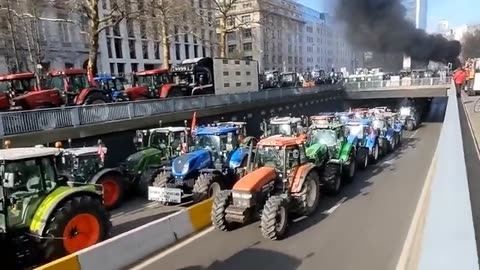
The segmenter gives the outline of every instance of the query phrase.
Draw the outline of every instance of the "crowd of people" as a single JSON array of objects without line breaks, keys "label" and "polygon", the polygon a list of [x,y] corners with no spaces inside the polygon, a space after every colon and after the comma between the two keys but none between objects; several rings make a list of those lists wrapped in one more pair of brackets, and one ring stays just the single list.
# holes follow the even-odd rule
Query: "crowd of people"
[{"label": "crowd of people", "polygon": [[453,78],[456,89],[456,93],[457,97],[460,97],[462,88],[467,90],[473,88],[475,73],[475,60],[473,59],[468,59],[465,63],[465,65],[460,67],[455,70],[453,74]]}]

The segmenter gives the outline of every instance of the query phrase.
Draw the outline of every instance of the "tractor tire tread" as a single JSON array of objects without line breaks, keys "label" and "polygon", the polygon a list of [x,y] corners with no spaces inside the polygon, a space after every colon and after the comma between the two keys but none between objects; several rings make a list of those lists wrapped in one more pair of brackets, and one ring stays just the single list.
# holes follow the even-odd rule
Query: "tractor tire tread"
[{"label": "tractor tire tread", "polygon": [[277,214],[281,207],[287,207],[285,200],[279,196],[271,196],[266,202],[264,207],[262,211],[261,222],[260,221],[261,232],[264,237],[271,240],[280,240],[286,234],[288,226],[288,219],[289,218],[285,217],[285,222],[284,227],[281,231],[277,230],[277,219],[276,221]]},{"label": "tractor tire tread", "polygon": [[[336,195],[340,192],[341,188],[336,189],[337,184],[336,181],[341,181],[341,178],[338,165],[334,164],[326,164],[324,169],[323,172],[323,189],[326,194],[331,195]],[[341,182],[340,185],[341,187]]]},{"label": "tractor tire tread", "polygon": [[230,197],[231,191],[227,190],[221,190],[214,198],[213,203],[211,211],[211,219],[213,226],[219,230],[223,231],[227,231],[231,229],[229,224],[226,220],[226,215],[225,211],[228,206],[228,201]]}]

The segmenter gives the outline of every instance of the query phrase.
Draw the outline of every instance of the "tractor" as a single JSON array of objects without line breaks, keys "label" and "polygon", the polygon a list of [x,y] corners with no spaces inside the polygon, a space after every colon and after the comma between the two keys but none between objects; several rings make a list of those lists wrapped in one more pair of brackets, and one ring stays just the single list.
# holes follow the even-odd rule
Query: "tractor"
[{"label": "tractor", "polygon": [[52,107],[57,107],[63,105],[63,101],[60,93],[57,89],[42,90],[41,86],[37,85],[35,74],[30,72],[23,73],[0,76],[0,89],[5,91],[0,96],[1,103],[0,104],[0,110],[7,110],[10,108],[17,108],[23,110],[27,110]]},{"label": "tractor", "polygon": [[48,74],[47,87],[50,89],[58,89],[62,93],[63,99],[63,103],[67,105],[81,105],[100,104],[107,103],[112,101],[112,94],[110,90],[105,91],[105,90],[96,87],[96,81],[90,82],[87,75],[86,71],[81,69],[64,69],[66,70],[50,71]]},{"label": "tractor", "polygon": [[322,169],[321,173],[322,179],[323,190],[327,193],[335,195],[340,192],[341,184],[343,180],[348,183],[352,182],[355,177],[357,166],[356,151],[357,139],[347,140],[344,130],[344,125],[334,118],[327,116],[313,116],[308,131],[308,139],[307,143],[308,147],[306,151],[308,158]]},{"label": "tractor", "polygon": [[271,118],[268,122],[264,120],[261,125],[261,129],[264,133],[261,137],[278,136],[290,136],[288,137],[296,136],[305,138],[305,126],[307,125],[308,119],[302,116],[301,118],[296,117],[292,117],[277,117]]},{"label": "tractor", "polygon": [[134,79],[133,86],[125,90],[125,93],[128,98],[133,101],[138,100],[154,99],[171,97],[170,91],[172,87],[172,79],[168,69],[155,69],[151,70],[147,70],[134,73]]},{"label": "tractor", "polygon": [[298,138],[273,136],[263,139],[258,143],[253,161],[248,163],[248,173],[235,183],[231,189],[219,191],[214,197],[211,213],[211,220],[215,228],[224,231],[232,230],[237,224],[245,224],[260,217],[260,228],[263,236],[268,239],[275,240],[281,239],[286,235],[289,221],[292,215],[310,216],[315,213],[320,200],[320,178],[317,165],[308,160],[305,149],[304,140]]},{"label": "tractor", "polygon": [[174,159],[170,168],[165,168],[154,180],[149,188],[149,200],[158,201],[165,204],[172,203],[181,203],[182,199],[191,194],[195,203],[211,197],[222,189],[229,188],[243,175],[247,162],[249,148],[241,147],[238,138],[239,128],[230,126],[210,127],[200,127],[195,130],[194,144],[193,151],[187,154],[182,155]]},{"label": "tractor", "polygon": [[382,153],[382,155],[386,155],[387,153],[392,152],[397,148],[400,143],[402,135],[403,127],[399,122],[397,122],[393,116],[387,117],[388,113],[383,113],[383,114],[375,117],[372,122],[372,126],[378,136],[378,140],[380,149]]},{"label": "tractor", "polygon": [[338,121],[342,123],[343,124],[345,124],[349,121],[355,118],[355,114],[352,112],[338,112],[334,115],[337,117]]},{"label": "tractor", "polygon": [[93,77],[96,83],[103,91],[107,93],[111,93],[111,98],[113,102],[129,101],[129,97],[125,94],[125,86],[128,82],[122,77],[108,76],[104,75],[104,76]]},{"label": "tractor", "polygon": [[271,88],[276,88],[280,87],[280,78],[279,71],[275,70],[271,70],[273,71],[266,71],[264,72],[265,80],[264,85],[264,89]]},{"label": "tractor", "polygon": [[147,198],[148,194],[148,187],[153,180],[158,176],[165,166],[170,166],[172,160],[177,157],[189,151],[190,139],[188,134],[190,129],[186,127],[164,127],[154,128],[147,130],[138,130],[133,140],[138,151],[129,156],[119,167],[115,169],[118,173],[124,176],[124,182],[118,184],[122,197],[127,194],[127,190],[131,190],[131,186],[142,197]]},{"label": "tractor", "polygon": [[237,127],[238,129],[238,138],[240,145],[240,146],[249,147],[247,146],[251,143],[253,143],[254,147],[258,141],[254,136],[248,136],[246,126],[247,128],[247,122],[245,121],[242,122],[238,121],[229,121],[225,122],[220,122],[216,123],[217,128],[218,127],[223,126],[225,127],[230,126]]},{"label": "tractor", "polygon": [[371,119],[363,118],[365,119],[358,119],[347,122],[345,126],[345,130],[348,142],[352,143],[356,141],[357,143],[355,146],[357,150],[357,160],[360,168],[365,169],[370,162],[377,163],[379,160],[380,154],[380,150],[378,136],[375,131],[372,127],[372,123]]},{"label": "tractor", "polygon": [[399,111],[399,119],[403,124],[406,130],[411,131],[417,129],[421,122],[421,118],[420,113],[416,110],[415,106],[402,106]]},{"label": "tractor", "polygon": [[301,86],[300,80],[298,74],[294,72],[284,72],[280,74],[279,83],[281,88],[282,87],[297,87]]},{"label": "tractor", "polygon": [[24,148],[9,148],[0,150],[0,174],[1,178],[0,191],[0,244],[3,248],[1,257],[2,269],[21,269],[54,260],[101,242],[109,237],[111,229],[110,215],[102,203],[103,197],[102,186],[75,182],[69,182],[67,177],[59,175],[56,170],[56,159],[62,150],[56,148],[39,146]]}]

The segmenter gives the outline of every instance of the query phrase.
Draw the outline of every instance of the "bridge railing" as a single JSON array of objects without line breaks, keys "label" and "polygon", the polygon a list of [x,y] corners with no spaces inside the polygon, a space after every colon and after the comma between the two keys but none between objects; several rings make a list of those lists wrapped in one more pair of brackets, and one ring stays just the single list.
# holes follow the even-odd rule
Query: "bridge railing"
[{"label": "bridge railing", "polygon": [[390,88],[423,86],[450,85],[451,81],[451,77],[434,77],[430,78],[426,78],[410,79],[405,78],[401,80],[394,81],[390,80],[374,80],[370,81],[350,82],[346,82],[344,85],[347,90],[359,90],[383,88]]},{"label": "bridge railing", "polygon": [[160,99],[117,103],[98,104],[83,106],[53,108],[30,111],[19,111],[5,112],[0,114],[0,136],[10,135],[81,126],[124,120],[134,119],[154,115],[227,106],[236,105],[258,101],[265,101],[270,99],[294,97],[295,96],[312,94],[327,90],[339,90],[343,87],[340,85],[324,85],[311,88],[283,88],[267,89],[262,91],[232,94],[198,96],[175,98],[159,100]]}]

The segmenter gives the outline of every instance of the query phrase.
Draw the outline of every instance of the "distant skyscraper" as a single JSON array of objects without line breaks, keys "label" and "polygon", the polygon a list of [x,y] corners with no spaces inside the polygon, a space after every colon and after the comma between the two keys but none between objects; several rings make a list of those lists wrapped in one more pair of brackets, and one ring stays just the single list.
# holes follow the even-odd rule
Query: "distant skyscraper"
[{"label": "distant skyscraper", "polygon": [[449,31],[449,22],[446,20],[440,20],[437,25],[437,29],[438,33],[444,34],[445,33]]},{"label": "distant skyscraper", "polygon": [[427,4],[427,0],[402,0],[402,4],[405,6],[406,10],[406,18],[412,22],[414,23],[417,28],[426,30],[427,24],[427,11],[428,7]]}]

